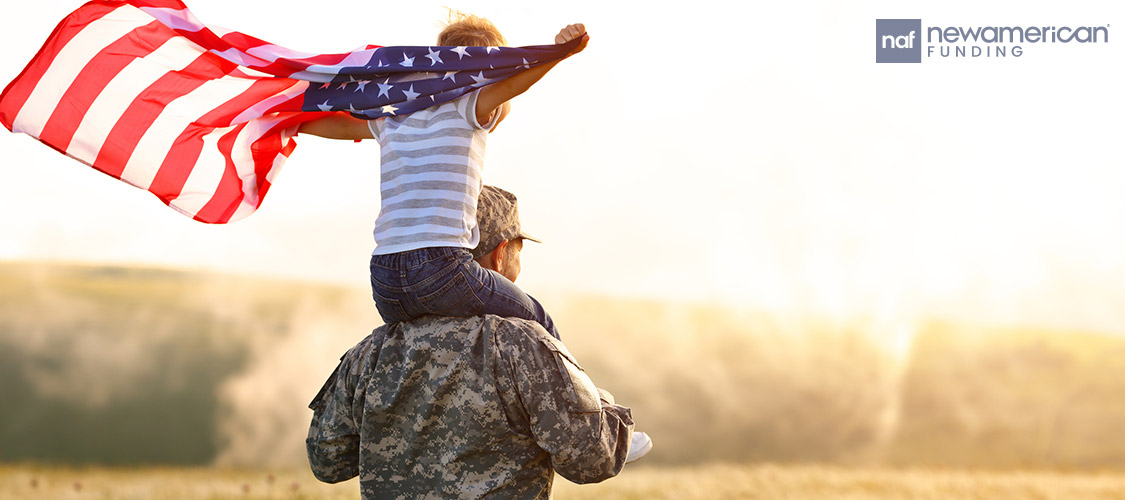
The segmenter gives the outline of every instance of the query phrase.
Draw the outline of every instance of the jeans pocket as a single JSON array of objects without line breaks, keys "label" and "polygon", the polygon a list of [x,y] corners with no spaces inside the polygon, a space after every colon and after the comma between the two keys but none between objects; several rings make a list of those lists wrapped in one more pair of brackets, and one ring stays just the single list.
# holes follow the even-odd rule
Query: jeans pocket
[{"label": "jeans pocket", "polygon": [[453,316],[474,316],[480,314],[484,304],[477,296],[470,283],[463,272],[457,272],[435,291],[418,297],[420,305],[431,314]]},{"label": "jeans pocket", "polygon": [[407,321],[416,317],[408,314],[405,309],[400,300],[386,297],[373,288],[373,298],[375,302],[377,310],[385,323]]},{"label": "jeans pocket", "polygon": [[372,265],[370,278],[373,298],[375,302],[377,310],[385,323],[407,321],[416,317],[408,314],[401,300],[394,297],[402,297],[402,290],[386,283],[392,278],[389,269],[381,269]]}]

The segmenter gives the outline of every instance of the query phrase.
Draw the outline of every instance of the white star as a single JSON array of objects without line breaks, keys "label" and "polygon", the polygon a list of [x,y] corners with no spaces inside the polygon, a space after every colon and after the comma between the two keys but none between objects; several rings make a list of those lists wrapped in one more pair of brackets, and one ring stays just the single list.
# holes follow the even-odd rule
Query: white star
[{"label": "white star", "polygon": [[431,60],[431,66],[435,65],[435,64],[443,62],[438,52],[434,51],[432,48],[429,48],[429,53],[425,56]]},{"label": "white star", "polygon": [[381,68],[387,66],[382,60],[381,60],[377,62],[377,68]]},{"label": "white star", "polygon": [[452,80],[456,83],[455,75],[458,73],[455,71],[448,71],[450,72],[446,72],[442,80],[448,79]]},{"label": "white star", "polygon": [[499,51],[500,49],[499,47],[493,46],[489,46],[487,47],[486,48],[486,54],[490,54],[493,50]]},{"label": "white star", "polygon": [[451,50],[459,55],[459,60],[465,57],[471,57],[467,50],[467,47],[463,46],[459,46]]},{"label": "white star", "polygon": [[360,92],[364,92],[365,91],[365,87],[367,83],[371,83],[368,81],[359,81],[358,83],[358,87],[356,91]]},{"label": "white star", "polygon": [[414,58],[412,57],[407,57],[407,56],[404,51],[403,55],[404,59],[400,64],[404,67],[413,67]]},{"label": "white star", "polygon": [[381,108],[382,112],[394,115],[398,108],[396,108],[391,105],[386,105]]},{"label": "white star", "polygon": [[330,111],[332,110],[332,106],[328,105],[329,100],[326,100],[325,103],[317,105],[320,110],[323,111]]},{"label": "white star", "polygon": [[531,66],[530,65],[526,59],[527,58],[524,58],[522,59],[523,63],[523,67],[526,69],[530,69]]},{"label": "white star", "polygon": [[349,104],[348,112],[358,114],[360,110],[356,110],[353,105]]},{"label": "white star", "polygon": [[476,75],[470,75],[472,78],[476,83],[480,83],[487,80],[487,78],[483,77],[483,70]]},{"label": "white star", "polygon": [[383,96],[389,97],[389,92],[393,87],[393,85],[388,84],[389,78],[386,82],[382,83],[376,83],[379,87],[379,92],[376,98]]},{"label": "white star", "polygon": [[347,84],[351,82],[344,82],[343,84],[342,82],[339,88],[339,89],[343,89],[346,88]]},{"label": "white star", "polygon": [[322,89],[326,89],[330,87],[331,83],[330,82],[326,82],[319,88]]},{"label": "white star", "polygon": [[417,98],[420,94],[413,91],[413,86],[411,85],[409,89],[404,91],[403,92],[406,97],[407,100],[413,100]]}]

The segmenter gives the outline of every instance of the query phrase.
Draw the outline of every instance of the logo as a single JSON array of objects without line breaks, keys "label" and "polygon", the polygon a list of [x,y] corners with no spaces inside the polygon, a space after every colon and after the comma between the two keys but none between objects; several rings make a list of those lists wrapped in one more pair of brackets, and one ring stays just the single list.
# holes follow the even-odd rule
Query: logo
[{"label": "logo", "polygon": [[922,54],[922,24],[920,19],[876,19],[876,63],[920,63]]},{"label": "logo", "polygon": [[1110,25],[1059,25],[1048,23],[1033,25],[933,25],[923,28],[921,19],[876,19],[876,63],[920,63],[924,52],[926,59],[939,60],[1006,58],[1019,59],[1025,57],[1025,50],[1031,51],[1043,46],[1062,45],[1075,47],[1082,46],[1093,46],[1109,43]]}]

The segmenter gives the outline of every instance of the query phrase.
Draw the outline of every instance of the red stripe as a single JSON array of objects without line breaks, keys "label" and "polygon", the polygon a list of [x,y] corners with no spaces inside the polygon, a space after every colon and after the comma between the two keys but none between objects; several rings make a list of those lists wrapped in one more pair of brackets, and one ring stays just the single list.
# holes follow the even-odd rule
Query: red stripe
[{"label": "red stripe", "polygon": [[[200,124],[218,127],[224,127],[231,126],[234,119],[246,110],[263,101],[281,93],[297,84],[297,80],[278,78],[263,78],[258,80],[245,91],[196,121]],[[303,93],[289,99],[254,117],[263,116],[279,108],[293,108],[293,101],[297,102],[295,111],[300,109],[300,104],[303,100]]]},{"label": "red stripe", "polygon": [[203,146],[202,138],[213,130],[230,126],[233,119],[258,102],[272,96],[294,82],[290,80],[278,79],[264,79],[256,82],[241,94],[212,110],[189,125],[173,145],[154,178],[150,190],[167,202],[177,197],[181,191],[193,168]]},{"label": "red stripe", "polygon": [[[290,75],[297,72],[304,71],[311,65],[335,65],[347,58],[349,54],[337,54],[313,55],[306,58],[281,58],[266,64],[251,64],[246,66],[263,72],[275,75]],[[253,49],[276,47],[275,51],[288,52],[273,44],[242,33],[232,32],[221,36],[222,48],[231,47],[246,53],[250,55],[254,53]]]},{"label": "red stripe", "polygon": [[297,143],[294,136],[282,138],[280,132],[288,128],[296,126],[304,122],[317,118],[318,113],[298,113],[284,120],[271,129],[269,133],[253,145],[255,165],[255,177],[258,182],[258,197],[255,207],[260,205],[271,185],[268,179],[270,174],[275,167],[277,154],[267,156],[263,155],[259,156],[258,151],[272,150],[278,148],[279,153],[288,158],[297,147]]},{"label": "red stripe", "polygon": [[167,73],[138,95],[117,121],[100,150],[93,166],[112,176],[120,177],[141,138],[167,105],[171,102],[192,92],[208,81],[220,78],[236,68],[234,64],[208,52],[204,52],[184,69]]},{"label": "red stripe", "polygon": [[81,7],[62,20],[42,47],[17,78],[11,82],[0,96],[0,121],[10,130],[15,119],[34,89],[59,53],[81,30],[122,5],[118,2],[91,2]]},{"label": "red stripe", "polygon": [[88,62],[62,97],[44,127],[39,139],[61,150],[66,150],[90,106],[101,93],[107,84],[121,72],[124,68],[138,58],[147,56],[176,34],[157,21],[153,21],[147,25],[136,29],[107,46]]},{"label": "red stripe", "polygon": [[[291,118],[283,121],[272,128],[267,135],[256,141],[252,148],[254,155],[256,187],[258,195],[254,208],[259,208],[271,185],[268,179],[274,169],[278,154],[288,158],[296,148],[297,144],[293,136],[282,138],[280,132],[309,119],[305,114],[298,114]],[[258,153],[269,150],[275,153],[267,155]]]},{"label": "red stripe", "polygon": [[245,195],[237,169],[232,158],[232,151],[238,136],[245,128],[247,124],[241,124],[225,134],[217,143],[217,147],[225,159],[225,166],[223,175],[210,200],[195,216],[195,220],[210,223],[226,223],[238,208]]},{"label": "red stripe", "polygon": [[180,10],[186,10],[185,4],[179,0],[128,0],[129,3],[139,8],[144,7],[162,8]]},{"label": "red stripe", "polygon": [[158,197],[166,204],[178,197],[204,146],[203,138],[214,129],[209,127],[200,127],[192,124],[176,139],[161,165],[157,174],[148,190]]},{"label": "red stripe", "polygon": [[[282,132],[310,119],[306,114],[295,114],[270,127],[259,139],[253,142],[250,147],[254,164],[256,185],[250,188],[258,193],[254,208],[259,207],[271,185],[268,178],[279,155],[289,156],[295,150],[296,142],[291,136],[283,137]],[[246,190],[243,183],[248,181],[240,176],[231,158],[234,143],[232,134],[227,134],[219,143],[218,148],[227,161],[225,171],[215,195],[195,217],[196,220],[209,223],[227,223],[245,199]],[[242,131],[241,126],[236,131]]]}]

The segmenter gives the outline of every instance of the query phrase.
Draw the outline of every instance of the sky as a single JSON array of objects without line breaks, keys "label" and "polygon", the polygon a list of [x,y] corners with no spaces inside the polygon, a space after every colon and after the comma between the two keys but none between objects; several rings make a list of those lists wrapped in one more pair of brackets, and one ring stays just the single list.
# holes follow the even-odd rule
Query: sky
[{"label": "sky", "polygon": [[[305,52],[342,52],[364,45],[425,45],[435,38],[448,6],[492,19],[513,46],[549,43],[563,25],[582,21],[592,38],[586,51],[562,63],[526,94],[515,98],[511,115],[489,139],[485,181],[518,194],[524,229],[545,243],[525,246],[520,286],[535,294],[589,293],[722,304],[739,308],[843,316],[947,317],[1026,325],[1074,327],[1125,333],[1125,100],[1125,30],[1125,7],[1119,2],[840,2],[824,1],[645,4],[583,0],[550,3],[506,1],[320,2],[188,0],[188,6],[204,23],[236,30]],[[163,206],[155,197],[69,159],[23,135],[0,133],[0,259],[136,264],[294,278],[365,287],[378,201],[378,145],[303,137],[257,213],[234,224],[214,226],[194,222]],[[1110,26],[1108,44],[1029,44],[1020,58],[924,58],[922,64],[875,64],[872,45],[876,18],[921,18],[924,26]],[[14,78],[61,19],[81,2],[54,0],[0,22],[0,81]]]}]

